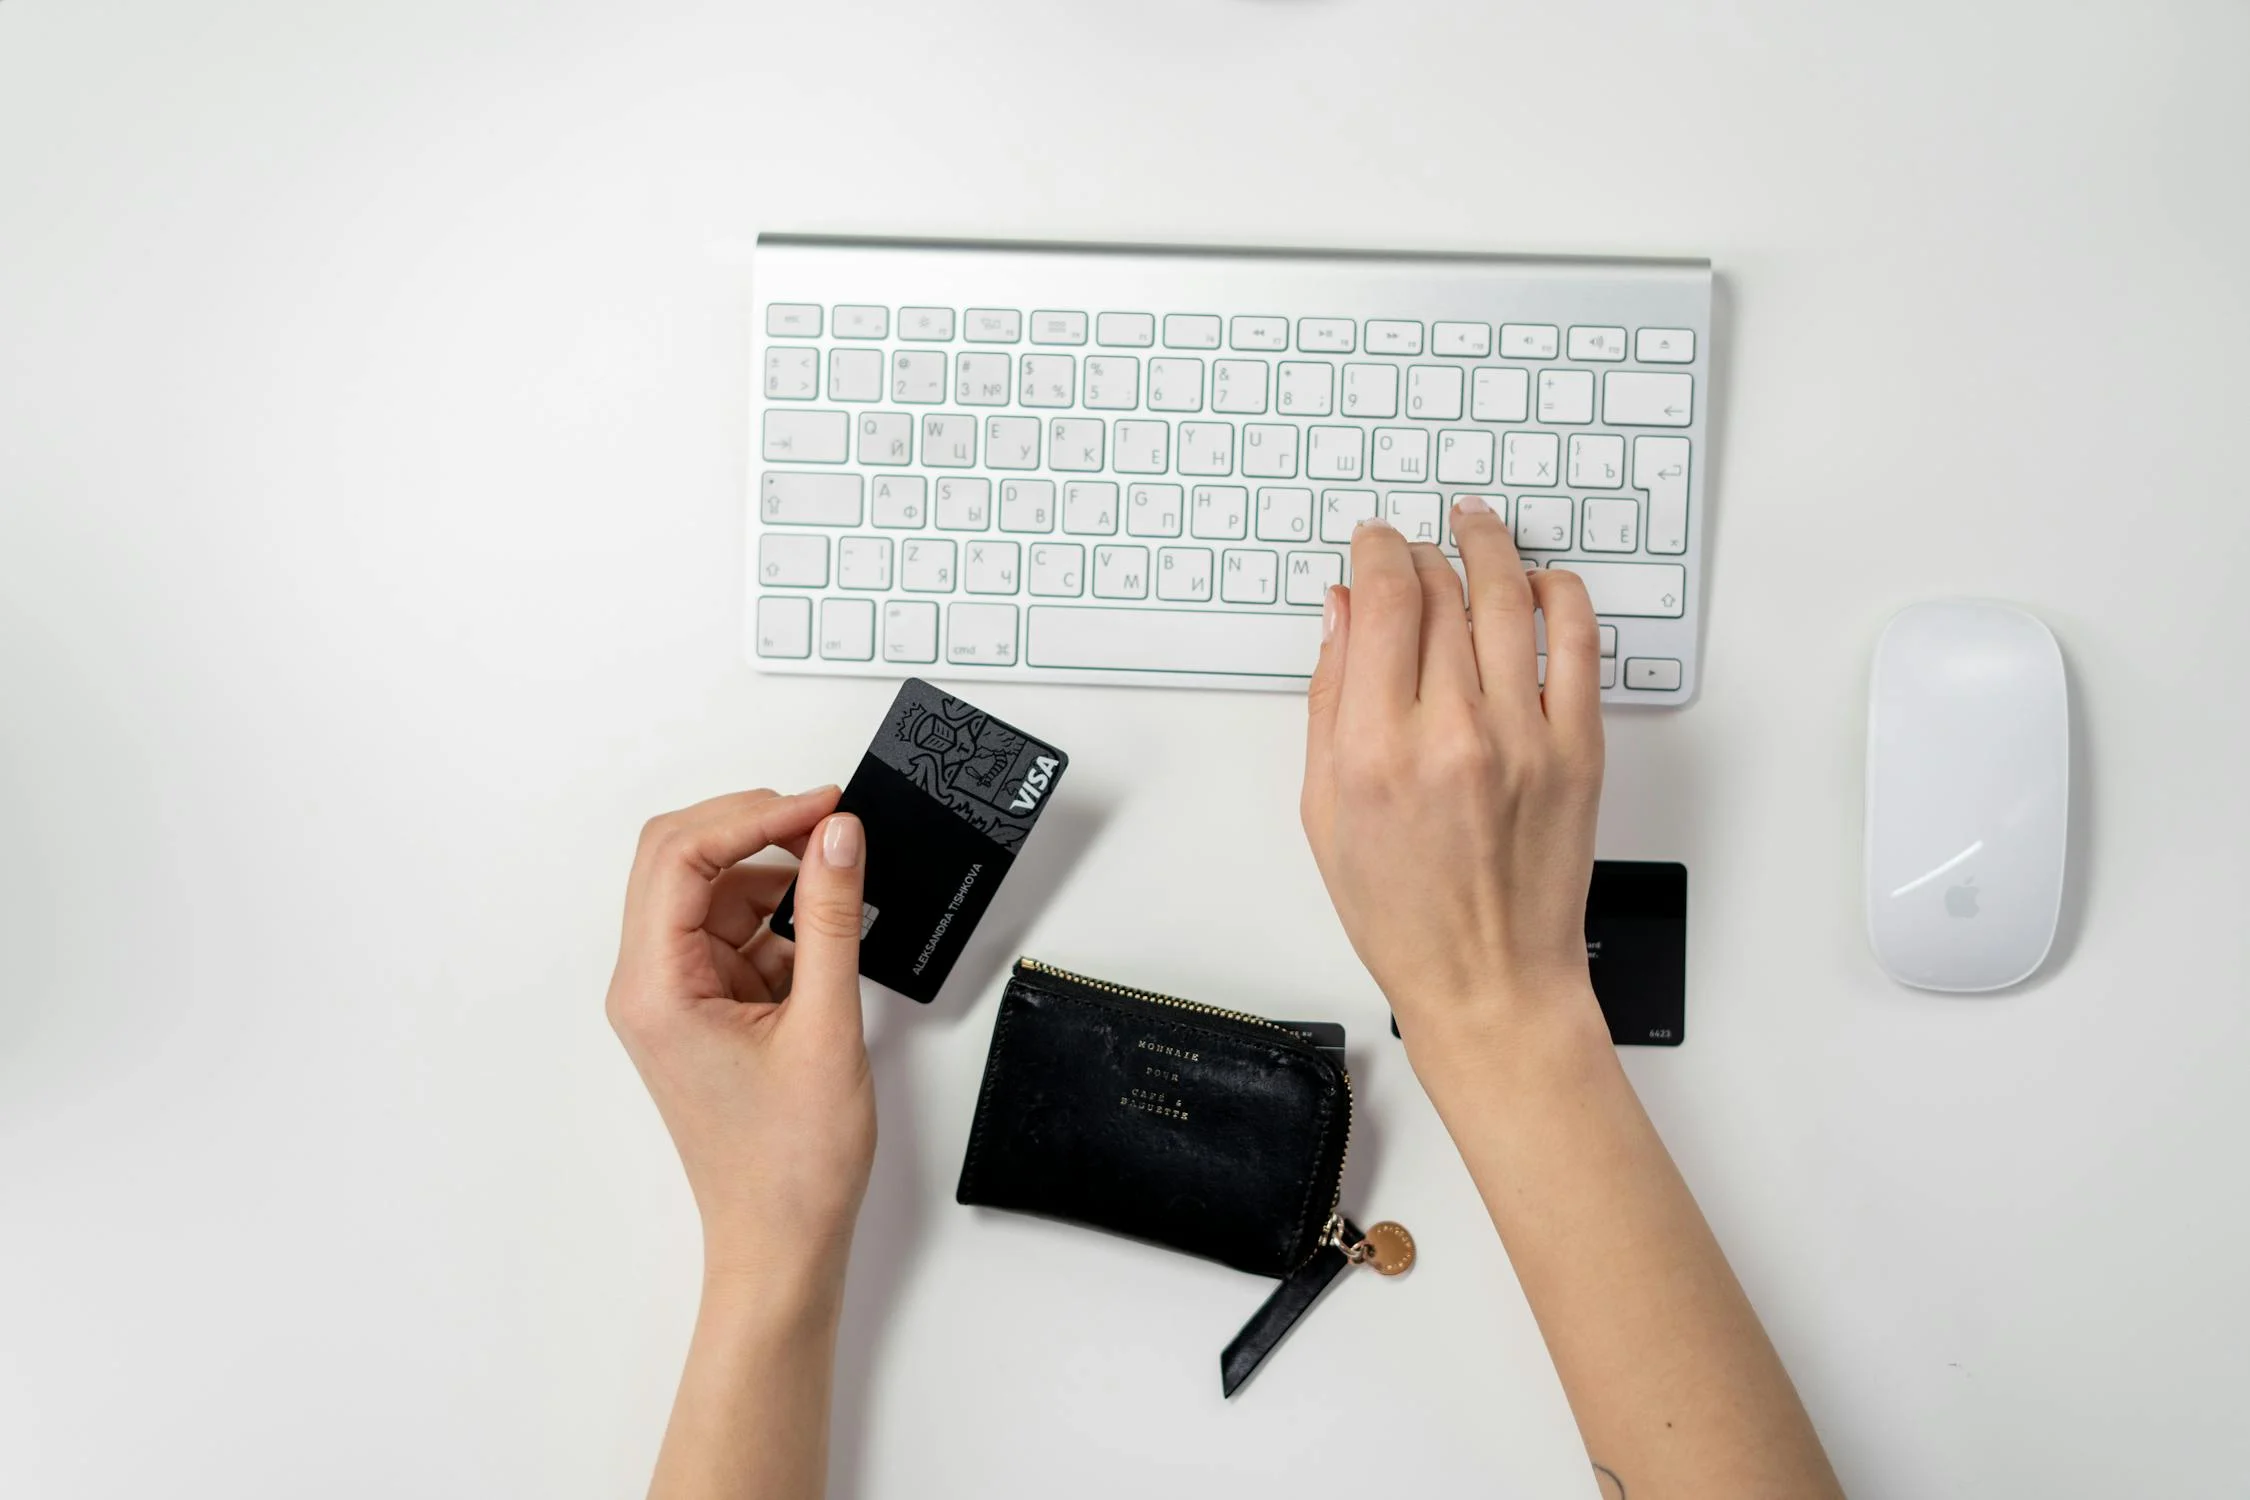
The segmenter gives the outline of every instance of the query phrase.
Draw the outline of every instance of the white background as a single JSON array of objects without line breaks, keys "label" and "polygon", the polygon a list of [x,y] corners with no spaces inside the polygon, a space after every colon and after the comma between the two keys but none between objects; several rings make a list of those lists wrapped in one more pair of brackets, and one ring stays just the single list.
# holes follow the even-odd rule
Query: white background
[{"label": "white background", "polygon": [[[2230,1493],[2250,1466],[2244,1170],[2250,454],[2250,12],[2238,4],[1516,6],[1141,0],[1131,5],[13,0],[0,8],[0,1494],[25,1497],[627,1495],[644,1483],[693,1308],[697,1239],[671,1148],[599,1013],[624,869],[643,816],[723,789],[844,777],[889,697],[882,683],[758,678],[738,659],[749,245],[760,228],[1709,255],[1722,273],[1705,690],[1684,713],[1612,718],[1603,853],[1685,860],[1693,878],[1689,1042],[1626,1059],[1858,1496]],[[1326,907],[1293,821],[1300,707],[1286,696],[992,686],[979,700],[1075,752],[1062,796],[940,1004],[870,1006],[884,1133],[844,1330],[833,1493],[880,1496],[1590,1495],[1569,1414],[1503,1256]],[[1216,1356],[1267,1284],[1096,1235],[958,1209],[950,1200],[1003,960],[1019,951],[1168,990],[1351,1026],[1364,1123],[1346,1203],[1413,1226],[1426,1261],[1406,1280],[1342,1285],[1237,1402],[1219,1401]],[[1965,592],[2018,600],[2052,623],[2070,660],[2080,779],[2067,933],[2046,976],[2003,998],[1961,1002],[1900,991],[1873,970],[1859,922],[1861,694],[1878,624],[1907,600]]]}]

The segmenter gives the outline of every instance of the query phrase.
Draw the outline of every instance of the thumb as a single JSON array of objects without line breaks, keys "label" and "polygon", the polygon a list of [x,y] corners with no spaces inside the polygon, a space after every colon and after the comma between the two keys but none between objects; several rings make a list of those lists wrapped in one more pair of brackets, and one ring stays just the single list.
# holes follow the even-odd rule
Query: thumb
[{"label": "thumb", "polygon": [[1324,597],[1324,638],[1318,662],[1308,687],[1307,752],[1300,810],[1303,822],[1317,854],[1324,853],[1327,812],[1333,801],[1333,744],[1344,669],[1350,600],[1348,588],[1332,585]]},{"label": "thumb", "polygon": [[794,960],[790,994],[791,1005],[838,1015],[848,1013],[854,1031],[860,1026],[859,949],[862,918],[866,840],[862,823],[848,812],[829,815],[811,832],[796,882]]}]

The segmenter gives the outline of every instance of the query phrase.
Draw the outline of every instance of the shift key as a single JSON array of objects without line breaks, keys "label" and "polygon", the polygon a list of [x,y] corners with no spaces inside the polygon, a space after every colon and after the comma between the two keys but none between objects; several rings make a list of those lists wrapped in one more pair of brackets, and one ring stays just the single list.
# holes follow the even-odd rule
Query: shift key
[{"label": "shift key", "polygon": [[862,479],[856,474],[766,472],[761,479],[760,519],[771,524],[843,527],[859,526],[862,515]]},{"label": "shift key", "polygon": [[1680,618],[1684,614],[1685,570],[1682,565],[1580,561],[1574,560],[1555,568],[1577,574],[1585,583],[1597,616]]}]

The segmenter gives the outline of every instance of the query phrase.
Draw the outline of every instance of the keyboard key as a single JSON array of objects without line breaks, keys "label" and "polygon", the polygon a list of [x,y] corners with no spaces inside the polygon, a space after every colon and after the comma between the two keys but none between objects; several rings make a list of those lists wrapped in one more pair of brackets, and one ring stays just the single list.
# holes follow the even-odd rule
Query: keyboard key
[{"label": "keyboard key", "polygon": [[996,417],[987,418],[985,426],[986,466],[993,469],[1026,470],[1039,468],[1041,429],[1040,419],[1030,417]]},{"label": "keyboard key", "polygon": [[1130,545],[1105,545],[1096,547],[1092,593],[1097,597],[1116,599],[1138,599],[1147,597],[1148,548]]},{"label": "keyboard key", "polygon": [[1517,509],[1515,529],[1516,545],[1522,551],[1557,551],[1570,549],[1573,538],[1573,502],[1568,496],[1519,496],[1516,503]]},{"label": "keyboard key", "polygon": [[1020,559],[1019,544],[1013,541],[979,540],[965,543],[966,554],[963,573],[963,585],[966,592],[976,594],[1014,594],[1017,590],[1017,571]]},{"label": "keyboard key", "polygon": [[927,601],[892,601],[885,604],[883,656],[889,662],[924,663],[934,662],[937,654],[938,610],[936,603]]},{"label": "keyboard key", "polygon": [[1500,328],[1500,353],[1503,358],[1530,359],[1551,359],[1557,356],[1559,344],[1559,329],[1552,325],[1504,324]]},{"label": "keyboard key", "polygon": [[1691,443],[1687,438],[1647,436],[1633,439],[1634,486],[1649,493],[1647,549],[1656,554],[1681,554],[1687,549],[1688,498],[1687,494]]},{"label": "keyboard key", "polygon": [[828,399],[835,402],[865,403],[882,400],[884,385],[884,358],[881,351],[869,349],[840,349],[831,352]]},{"label": "keyboard key", "polygon": [[1529,373],[1519,368],[1485,367],[1473,371],[1471,415],[1474,420],[1488,422],[1519,422],[1527,420],[1529,408]]},{"label": "keyboard key", "polygon": [[901,585],[906,591],[948,593],[953,591],[956,543],[949,539],[915,538],[902,542]]},{"label": "keyboard key", "polygon": [[1603,375],[1603,422],[1612,426],[1684,427],[1691,423],[1693,376],[1683,373],[1615,371]]},{"label": "keyboard key", "polygon": [[1438,543],[1441,535],[1442,506],[1441,497],[1435,492],[1413,491],[1393,491],[1388,494],[1385,513],[1388,520],[1409,542]]},{"label": "keyboard key", "polygon": [[1635,357],[1643,363],[1690,363],[1694,360],[1695,336],[1694,330],[1671,328],[1644,328],[1637,331]]},{"label": "keyboard key", "polygon": [[[1028,407],[1070,407],[1073,403],[1076,391],[1076,358],[1070,355],[1027,355],[1020,360],[1019,404]],[[975,357],[964,355],[963,360]]]},{"label": "keyboard key", "polygon": [[1183,547],[1159,548],[1156,595],[1161,600],[1176,602],[1208,602],[1211,597],[1212,575],[1212,555],[1210,549]]},{"label": "keyboard key", "polygon": [[958,531],[982,531],[989,527],[991,516],[991,480],[984,478],[947,477],[937,480],[934,524],[938,529]]},{"label": "keyboard key", "polygon": [[1408,356],[1421,355],[1423,346],[1423,327],[1419,321],[1368,320],[1365,326],[1365,351],[1369,353]]},{"label": "keyboard key", "polygon": [[1625,442],[1622,437],[1610,435],[1578,434],[1570,437],[1568,448],[1568,473],[1570,486],[1583,489],[1618,489],[1624,485]]},{"label": "keyboard key", "polygon": [[812,600],[806,597],[763,596],[757,602],[757,653],[762,657],[778,659],[801,659],[811,656]]},{"label": "keyboard key", "polygon": [[831,598],[822,600],[820,608],[820,654],[825,660],[870,661],[874,653],[875,623],[875,603],[872,599]]},{"label": "keyboard key", "polygon": [[1338,553],[1327,551],[1298,551],[1289,553],[1286,560],[1284,594],[1286,602],[1293,605],[1321,606],[1324,602],[1327,588],[1341,582],[1342,558]]},{"label": "keyboard key", "polygon": [[883,592],[891,587],[893,544],[889,537],[840,537],[837,546],[837,581],[840,588]]},{"label": "keyboard key", "polygon": [[1151,410],[1194,412],[1202,410],[1203,361],[1196,358],[1154,358],[1149,361],[1148,378],[1148,404]]},{"label": "keyboard key", "polygon": [[775,303],[768,306],[766,329],[770,336],[800,338],[818,338],[822,325],[822,308],[817,304]]},{"label": "keyboard key", "polygon": [[1168,348],[1205,350],[1220,348],[1221,320],[1217,315],[1193,314],[1172,314],[1164,318],[1164,342]]},{"label": "keyboard key", "polygon": [[1559,439],[1555,434],[1528,432],[1504,434],[1502,444],[1502,483],[1511,487],[1544,487],[1558,484]]},{"label": "keyboard key", "polygon": [[887,337],[889,329],[889,313],[886,307],[847,304],[836,306],[833,316],[833,336],[842,339],[881,339]]},{"label": "keyboard key", "polygon": [[1624,664],[1625,672],[1624,679],[1627,689],[1649,691],[1678,691],[1682,680],[1682,666],[1680,660],[1667,658],[1627,658]]},{"label": "keyboard key", "polygon": [[1110,313],[1100,313],[1096,319],[1095,337],[1097,344],[1112,347],[1149,347],[1154,341],[1155,321],[1153,315],[1145,313]]},{"label": "keyboard key", "polygon": [[1021,313],[1013,310],[981,308],[967,309],[963,338],[968,342],[1013,344],[1021,341]]},{"label": "keyboard key", "polygon": [[1018,609],[1014,604],[953,602],[946,607],[946,660],[952,665],[1012,666],[1017,658]]},{"label": "keyboard key", "polygon": [[1181,535],[1183,506],[1181,485],[1167,483],[1131,485],[1126,494],[1126,530],[1129,535],[1149,537],[1176,537]]},{"label": "keyboard key", "polygon": [[[1007,406],[1010,398],[1012,356],[1005,353],[964,353],[956,358],[956,398],[962,405],[983,406]],[[910,357],[902,353],[900,359]]]},{"label": "keyboard key", "polygon": [[1378,482],[1417,482],[1428,480],[1430,433],[1425,429],[1386,427],[1373,430],[1371,477]]},{"label": "keyboard key", "polygon": [[915,351],[899,350],[892,355],[892,396],[895,401],[911,404],[934,404],[943,400],[946,386],[946,355],[941,351]]},{"label": "keyboard key", "polygon": [[860,525],[862,505],[862,478],[855,474],[767,473],[762,476],[760,511],[762,520],[769,524],[848,527]]},{"label": "keyboard key", "polygon": [[1309,431],[1306,477],[1314,479],[1356,479],[1362,476],[1362,449],[1363,429],[1356,426],[1314,426]]},{"label": "keyboard key", "polygon": [[1262,549],[1226,549],[1223,560],[1221,594],[1223,601],[1231,603],[1270,604],[1276,600],[1279,560],[1277,553]]},{"label": "keyboard key", "polygon": [[1600,641],[1600,656],[1613,659],[1617,654],[1617,626],[1602,623],[1598,628]]},{"label": "keyboard key", "polygon": [[772,461],[804,463],[838,463],[847,460],[851,433],[850,415],[839,411],[818,410],[768,409],[764,417],[763,457]]},{"label": "keyboard key", "polygon": [[[1510,501],[1506,495],[1495,493],[1484,493],[1477,496],[1504,525],[1512,525]],[[1449,510],[1446,519],[1445,538],[1441,545],[1449,554],[1457,554],[1458,546],[1453,527],[1453,512]],[[1456,502],[1469,497],[1465,495],[1457,495],[1453,497]]]},{"label": "keyboard key", "polygon": [[1621,327],[1596,327],[1576,326],[1569,329],[1568,344],[1569,356],[1572,360],[1590,362],[1623,360],[1626,352],[1625,330]]},{"label": "keyboard key", "polygon": [[1086,535],[1114,535],[1118,528],[1118,486],[1112,482],[1069,482],[1063,486],[1063,528],[1066,533]]},{"label": "keyboard key", "polygon": [[818,349],[797,347],[774,347],[767,350],[765,358],[764,391],[768,399],[811,401],[818,395]]},{"label": "keyboard key", "polygon": [[1190,534],[1198,538],[1224,540],[1240,540],[1246,536],[1249,505],[1247,489],[1239,486],[1199,486],[1194,487],[1190,497]]},{"label": "keyboard key", "polygon": [[879,476],[872,480],[872,524],[877,527],[899,529],[920,527],[923,523],[927,481],[922,476]]},{"label": "keyboard key", "polygon": [[1377,514],[1378,498],[1374,491],[1355,489],[1329,489],[1321,493],[1321,539],[1328,543],[1348,544],[1358,523]]},{"label": "keyboard key", "polygon": [[1118,472],[1156,474],[1167,471],[1169,454],[1169,424],[1162,420],[1120,420],[1114,424],[1112,465]]},{"label": "keyboard key", "polygon": [[1233,473],[1234,428],[1230,422],[1184,422],[1178,428],[1179,444],[1176,465],[1181,474],[1200,476],[1224,476]]},{"label": "keyboard key", "polygon": [[1140,360],[1135,356],[1090,356],[1086,359],[1084,404],[1091,409],[1130,410],[1138,406],[1138,387]]},{"label": "keyboard key", "polygon": [[1034,344],[1059,345],[1083,345],[1087,339],[1087,318],[1084,312],[1040,310],[1033,313],[1031,340]]},{"label": "keyboard key", "polygon": [[1635,551],[1638,545],[1639,501],[1633,499],[1588,497],[1584,502],[1581,546],[1585,551],[1627,553]]},{"label": "keyboard key", "polygon": [[1496,436],[1489,432],[1471,429],[1446,429],[1438,433],[1437,479],[1439,483],[1481,485],[1492,481]]},{"label": "keyboard key", "polygon": [[1001,484],[999,529],[1005,532],[1052,532],[1055,524],[1055,483],[1047,480],[1008,480]]},{"label": "keyboard key", "polygon": [[1294,424],[1244,424],[1241,472],[1246,477],[1277,478],[1295,478],[1297,473],[1299,430]]},{"label": "keyboard key", "polygon": [[1348,318],[1300,318],[1297,323],[1297,346],[1300,351],[1311,353],[1354,353],[1357,332],[1355,321]]},{"label": "keyboard key", "polygon": [[1239,351],[1286,351],[1289,347],[1289,323],[1285,317],[1235,316],[1229,322],[1230,346]]},{"label": "keyboard key", "polygon": [[1325,362],[1284,361],[1280,363],[1277,388],[1277,410],[1296,417],[1325,416],[1331,414],[1334,366]]},{"label": "keyboard key", "polygon": [[909,306],[900,309],[899,336],[902,340],[919,341],[951,341],[955,333],[955,312],[949,308]]},{"label": "keyboard key", "polygon": [[1540,421],[1557,424],[1583,424],[1593,421],[1594,391],[1594,376],[1592,372],[1573,370],[1551,370],[1538,372],[1538,411]]},{"label": "keyboard key", "polygon": [[1352,363],[1344,365],[1342,380],[1342,410],[1345,415],[1372,418],[1393,418],[1397,417],[1399,370],[1395,364]]},{"label": "keyboard key", "polygon": [[1213,362],[1211,402],[1213,411],[1224,413],[1263,414],[1267,409],[1267,390],[1270,366],[1263,360],[1218,360]]},{"label": "keyboard key", "polygon": [[1127,609],[1050,605],[1027,609],[1025,659],[1029,666],[1300,678],[1310,675],[1320,649],[1321,625],[1317,613],[1234,614],[1205,610]]},{"label": "keyboard key", "polygon": [[971,416],[930,414],[922,418],[922,462],[927,467],[964,468],[973,466],[976,453],[977,421]]},{"label": "keyboard key", "polygon": [[1027,591],[1034,596],[1055,597],[1078,597],[1083,591],[1083,547],[1075,543],[1038,543],[1031,546]]},{"label": "keyboard key", "polygon": [[1050,425],[1049,466],[1057,471],[1098,472],[1102,468],[1105,439],[1105,422],[1099,418],[1054,418]]},{"label": "keyboard key", "polygon": [[1266,487],[1258,491],[1256,534],[1261,541],[1302,542],[1310,539],[1313,496],[1309,489],[1286,487]]},{"label": "keyboard key", "polygon": [[1491,353],[1492,326],[1483,323],[1439,322],[1433,325],[1432,353],[1439,356],[1486,357]]},{"label": "keyboard key", "polygon": [[772,587],[825,587],[828,581],[828,538],[824,535],[812,532],[765,532],[759,539],[759,580],[762,585]]},{"label": "keyboard key", "polygon": [[1410,417],[1423,420],[1459,420],[1462,413],[1463,370],[1457,366],[1412,366],[1408,373],[1408,413]]},{"label": "keyboard key", "polygon": [[1578,574],[1585,583],[1598,616],[1680,618],[1684,613],[1686,568],[1678,564],[1574,560],[1556,565]]},{"label": "keyboard key", "polygon": [[866,412],[858,420],[858,463],[870,466],[903,466],[911,462],[915,421],[911,414],[900,412]]}]

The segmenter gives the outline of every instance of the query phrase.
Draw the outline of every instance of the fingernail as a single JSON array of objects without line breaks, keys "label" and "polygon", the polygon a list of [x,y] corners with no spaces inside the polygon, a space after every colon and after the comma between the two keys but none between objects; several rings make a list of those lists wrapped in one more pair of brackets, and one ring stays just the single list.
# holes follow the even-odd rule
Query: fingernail
[{"label": "fingernail", "polygon": [[849,869],[857,866],[861,859],[863,844],[862,827],[856,818],[848,814],[833,815],[827,822],[822,842],[823,860],[832,869]]},{"label": "fingernail", "polygon": [[1467,514],[1490,514],[1490,507],[1482,496],[1473,494],[1457,495],[1455,503],[1457,511]]},{"label": "fingernail", "polygon": [[1324,591],[1322,624],[1324,643],[1333,637],[1338,617],[1338,600],[1336,588],[1332,586]]},{"label": "fingernail", "polygon": [[824,783],[805,790],[796,795],[803,797],[814,797],[825,793],[839,791],[837,785],[833,783]]},{"label": "fingernail", "polygon": [[1393,529],[1390,522],[1380,514],[1375,514],[1362,519],[1355,525],[1355,530],[1370,528],[1387,529]]}]

